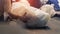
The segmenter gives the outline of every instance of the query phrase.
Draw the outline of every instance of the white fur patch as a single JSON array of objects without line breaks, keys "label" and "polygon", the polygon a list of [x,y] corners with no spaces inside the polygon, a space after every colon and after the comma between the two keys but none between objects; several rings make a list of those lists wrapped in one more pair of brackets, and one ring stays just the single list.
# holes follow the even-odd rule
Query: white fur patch
[{"label": "white fur patch", "polygon": [[55,11],[53,6],[51,5],[43,5],[40,9],[47,13],[51,16],[54,16],[56,12]]}]

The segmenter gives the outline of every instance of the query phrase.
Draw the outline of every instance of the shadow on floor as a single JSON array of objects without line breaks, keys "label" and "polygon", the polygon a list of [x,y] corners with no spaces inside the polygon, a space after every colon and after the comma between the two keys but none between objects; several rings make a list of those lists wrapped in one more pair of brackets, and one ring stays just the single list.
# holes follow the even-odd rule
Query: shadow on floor
[{"label": "shadow on floor", "polygon": [[59,17],[60,19],[60,14],[56,14],[52,17]]},{"label": "shadow on floor", "polygon": [[4,21],[4,16],[2,14],[0,17],[0,21]]},{"label": "shadow on floor", "polygon": [[50,30],[50,27],[46,26],[42,27],[27,27],[29,26],[25,27],[26,29],[35,30],[39,29],[40,30]]}]

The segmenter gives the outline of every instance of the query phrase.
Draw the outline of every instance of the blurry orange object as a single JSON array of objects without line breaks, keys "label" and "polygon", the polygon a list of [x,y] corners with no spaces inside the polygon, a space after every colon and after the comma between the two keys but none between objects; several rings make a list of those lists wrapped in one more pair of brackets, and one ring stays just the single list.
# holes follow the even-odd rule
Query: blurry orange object
[{"label": "blurry orange object", "polygon": [[42,2],[41,4],[40,0],[29,0],[27,1],[31,4],[30,5],[36,8],[40,8],[42,6]]},{"label": "blurry orange object", "polygon": [[19,0],[16,0],[17,3]]}]

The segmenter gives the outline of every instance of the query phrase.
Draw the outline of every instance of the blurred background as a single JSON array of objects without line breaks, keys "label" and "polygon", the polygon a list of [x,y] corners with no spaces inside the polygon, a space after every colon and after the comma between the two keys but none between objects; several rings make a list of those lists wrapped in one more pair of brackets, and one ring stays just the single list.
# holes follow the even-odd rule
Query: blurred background
[{"label": "blurred background", "polygon": [[[26,0],[29,2],[30,6],[34,7],[38,9],[44,5],[49,4],[49,5],[53,5],[54,9],[56,13],[47,24],[45,27],[37,28],[27,28],[25,27],[25,23],[23,23],[20,19],[16,19],[18,20],[14,19],[15,16],[13,15],[12,14],[13,18],[9,15],[10,10],[11,11],[13,4],[13,3],[20,2],[20,0],[0,0],[0,34],[60,34],[60,0]],[[25,0],[23,0],[23,1],[24,1]],[[16,16],[16,18],[17,18],[17,17]]]}]

